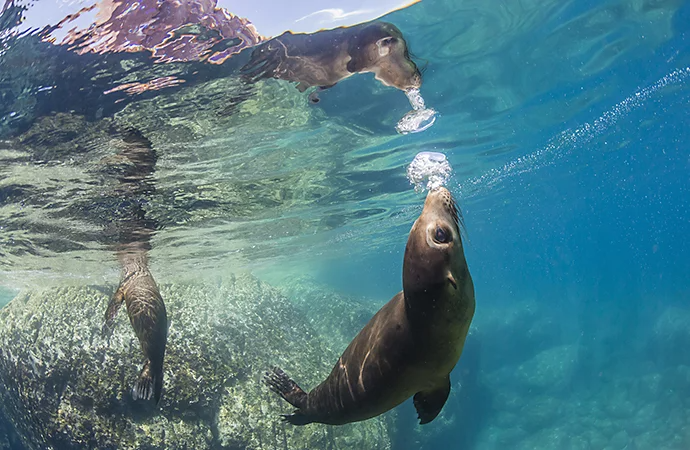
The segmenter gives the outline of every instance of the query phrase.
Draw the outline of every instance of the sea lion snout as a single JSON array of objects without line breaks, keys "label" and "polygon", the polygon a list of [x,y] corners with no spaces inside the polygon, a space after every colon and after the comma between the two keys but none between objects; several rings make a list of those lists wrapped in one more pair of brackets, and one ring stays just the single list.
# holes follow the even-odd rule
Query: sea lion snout
[{"label": "sea lion snout", "polygon": [[416,89],[420,88],[422,83],[421,73],[410,57],[407,44],[400,30],[392,24],[384,22],[374,22],[357,31],[350,37],[349,54],[351,59],[348,65],[349,72],[373,72],[376,79],[385,85],[394,87],[401,90]]},{"label": "sea lion snout", "polygon": [[429,191],[426,198],[422,212],[413,226],[408,239],[403,267],[404,274],[403,278],[404,290],[409,293],[416,292],[423,292],[450,284],[456,290],[458,285],[453,274],[457,272],[456,267],[459,261],[464,261],[459,225],[459,216],[458,209],[452,195],[446,188],[440,187]]},{"label": "sea lion snout", "polygon": [[459,212],[455,201],[451,193],[444,187],[439,187],[429,191],[424,206],[422,216],[429,216],[429,222],[447,221],[451,225],[455,225],[455,231],[459,231]]},{"label": "sea lion snout", "polygon": [[420,89],[422,82],[421,72],[417,69],[415,74],[413,75],[410,88]]}]

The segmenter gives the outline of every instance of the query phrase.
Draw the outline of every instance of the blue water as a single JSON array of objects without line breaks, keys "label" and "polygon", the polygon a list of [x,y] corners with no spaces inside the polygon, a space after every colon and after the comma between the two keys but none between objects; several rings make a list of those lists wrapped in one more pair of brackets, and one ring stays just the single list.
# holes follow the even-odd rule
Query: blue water
[{"label": "blue water", "polygon": [[[410,107],[402,92],[380,86],[370,74],[358,75],[321,94],[319,106],[309,107],[291,87],[263,98],[265,103],[283,95],[307,121],[274,119],[268,106],[238,123],[244,136],[223,135],[225,125],[203,124],[199,142],[172,141],[160,146],[157,196],[149,209],[163,225],[153,245],[153,266],[160,281],[221,276],[241,265],[276,286],[305,273],[337,292],[367,298],[375,310],[401,289],[402,257],[409,228],[420,211],[424,195],[413,192],[404,171],[418,151],[444,152],[455,171],[447,185],[462,208],[465,226],[465,253],[475,285],[477,310],[463,356],[452,375],[453,393],[439,419],[420,428],[410,402],[399,407],[394,449],[690,449],[690,281],[690,5],[690,1],[630,1],[524,2],[427,0],[385,17],[403,32],[420,65],[426,64],[421,92],[427,105],[440,112],[435,125],[422,133],[395,137],[394,124]],[[75,219],[75,226],[35,216],[27,234],[22,234],[24,203],[41,211],[46,188],[7,176],[10,164],[26,164],[0,154],[7,165],[0,199],[7,228],[0,227],[0,243],[7,245],[0,273],[0,307],[19,289],[54,283],[114,283],[117,265],[88,230],[67,235],[72,246],[56,249],[66,227],[92,226],[95,221]],[[271,206],[271,187],[264,181],[320,170],[325,176],[288,190],[294,199]],[[256,200],[236,208],[220,201],[238,179],[253,186]],[[51,207],[83,213],[83,204],[71,209],[73,198],[58,198]],[[194,186],[221,186],[208,204]],[[171,191],[199,197],[196,201],[173,203]],[[247,162],[268,161],[257,170]],[[201,236],[223,236],[220,244]],[[142,127],[154,136],[155,124]]]}]

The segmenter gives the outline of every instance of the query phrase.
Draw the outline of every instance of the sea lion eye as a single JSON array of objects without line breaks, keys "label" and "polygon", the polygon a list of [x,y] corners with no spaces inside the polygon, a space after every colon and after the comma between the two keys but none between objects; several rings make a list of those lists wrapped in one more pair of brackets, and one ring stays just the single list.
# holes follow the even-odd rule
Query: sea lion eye
[{"label": "sea lion eye", "polygon": [[453,236],[448,233],[441,227],[437,227],[436,229],[435,236],[435,240],[440,243],[446,243],[451,241]]}]

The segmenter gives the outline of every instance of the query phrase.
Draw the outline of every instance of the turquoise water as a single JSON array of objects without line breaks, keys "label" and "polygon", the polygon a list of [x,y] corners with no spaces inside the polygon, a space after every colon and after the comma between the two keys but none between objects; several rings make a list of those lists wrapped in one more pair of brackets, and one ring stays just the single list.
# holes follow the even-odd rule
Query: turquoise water
[{"label": "turquoise water", "polygon": [[[424,195],[414,191],[404,172],[418,151],[444,152],[455,171],[447,184],[464,212],[466,256],[475,285],[477,308],[464,353],[452,376],[454,391],[438,420],[419,427],[410,401],[398,408],[391,440],[394,449],[690,449],[690,361],[686,349],[690,343],[690,130],[690,3],[682,1],[616,1],[523,2],[427,0],[384,17],[399,27],[423,71],[422,96],[440,114],[433,126],[420,134],[396,135],[394,125],[411,108],[403,92],[380,85],[371,74],[356,75],[321,93],[319,105],[312,105],[287,81],[265,80],[245,97],[236,79],[238,55],[221,67],[193,63],[153,64],[147,54],[77,55],[65,46],[39,42],[35,33],[3,37],[4,52],[0,57],[0,134],[0,307],[22,290],[71,285],[114,286],[120,268],[110,249],[113,223],[133,208],[110,194],[114,188],[104,167],[117,151],[110,132],[112,123],[138,127],[157,153],[155,173],[147,175],[156,187],[140,203],[157,228],[151,242],[151,269],[160,284],[182,281],[217,284],[237,271],[249,271],[264,281],[321,304],[298,303],[307,310],[322,311],[330,297],[301,295],[304,286],[290,284],[305,274],[340,295],[361,299],[375,311],[401,289],[402,258],[409,229],[421,210]],[[133,97],[100,95],[109,88],[163,74],[187,79],[182,85]],[[315,316],[311,320],[338,323],[337,317]]]},{"label": "turquoise water", "polygon": [[17,292],[17,291],[11,289],[3,288],[0,288],[0,307],[4,306],[8,303],[16,296]]}]

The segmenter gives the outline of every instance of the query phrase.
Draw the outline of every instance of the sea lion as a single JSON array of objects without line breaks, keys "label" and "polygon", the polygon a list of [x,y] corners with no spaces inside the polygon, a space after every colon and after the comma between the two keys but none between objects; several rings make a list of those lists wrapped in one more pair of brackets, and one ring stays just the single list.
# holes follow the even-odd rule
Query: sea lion
[{"label": "sea lion", "polygon": [[146,359],[138,378],[132,390],[132,395],[135,400],[147,400],[154,399],[155,404],[159,403],[162,394],[163,378],[163,364],[167,340],[167,315],[165,305],[155,281],[149,270],[145,255],[134,253],[119,255],[123,265],[121,281],[107,308],[104,330],[107,335],[111,332],[114,319],[121,305],[125,302],[130,322],[137,336],[143,353]]},{"label": "sea lion", "polygon": [[115,318],[123,302],[126,306],[131,325],[135,332],[146,360],[132,391],[132,395],[135,400],[154,400],[157,405],[162,395],[163,379],[163,365],[167,340],[168,325],[166,308],[154,278],[149,270],[148,253],[151,247],[150,242],[156,228],[156,222],[146,218],[146,212],[143,208],[141,200],[149,197],[155,189],[151,183],[156,161],[156,155],[150,142],[136,129],[125,130],[120,151],[117,156],[126,162],[118,173],[118,186],[115,193],[121,197],[120,213],[116,222],[118,241],[115,248],[118,259],[122,268],[120,284],[110,301],[105,316],[104,335],[108,336],[112,331]]},{"label": "sea lion", "polygon": [[[301,93],[316,85],[321,90],[332,87],[338,82],[356,73],[374,72],[376,79],[385,85],[404,90],[421,87],[421,74],[415,63],[411,60],[406,42],[400,30],[392,24],[384,22],[372,22],[349,27],[344,27],[317,32],[310,34],[286,32],[259,45],[252,53],[250,60],[241,70],[252,79],[274,78],[297,82],[297,88]],[[318,97],[313,92],[309,99],[314,102],[318,101]]]},{"label": "sea lion", "polygon": [[390,410],[412,396],[421,424],[429,423],[439,414],[448,397],[451,387],[449,374],[459,360],[475,309],[474,288],[464,255],[460,234],[460,214],[451,193],[444,187],[428,192],[422,213],[413,225],[406,246],[403,267],[403,290],[379,310],[348,346],[326,379],[309,393],[304,391],[278,367],[265,374],[264,381],[271,389],[296,408],[293,414],[283,415],[283,419],[291,424],[302,425],[314,422],[337,425],[369,419]]}]

